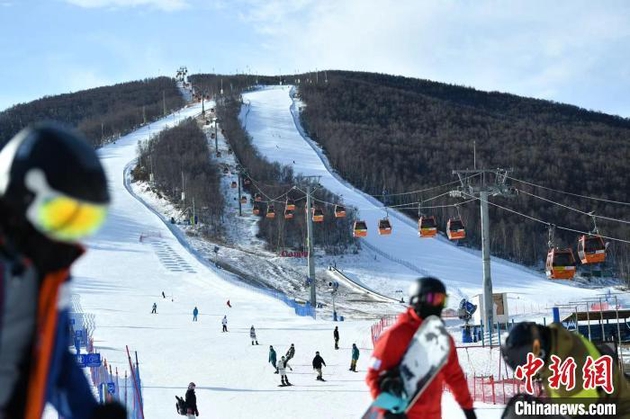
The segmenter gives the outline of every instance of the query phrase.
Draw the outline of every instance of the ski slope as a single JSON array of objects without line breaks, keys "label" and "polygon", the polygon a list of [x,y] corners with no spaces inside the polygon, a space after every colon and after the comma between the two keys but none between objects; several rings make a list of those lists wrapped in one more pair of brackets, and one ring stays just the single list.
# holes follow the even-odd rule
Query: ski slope
[{"label": "ski slope", "polygon": [[[175,395],[183,395],[189,382],[195,381],[200,418],[224,419],[255,418],[349,419],[359,417],[371,401],[364,379],[371,348],[368,321],[349,321],[336,323],[295,316],[289,307],[246,286],[239,285],[221,271],[215,272],[191,254],[172,234],[161,218],[133,197],[124,186],[124,170],[135,158],[137,143],[182,119],[199,113],[199,107],[195,106],[138,130],[99,150],[109,180],[112,198],[110,214],[103,230],[87,243],[87,253],[73,266],[73,293],[78,295],[83,313],[95,315],[94,345],[111,366],[122,374],[128,367],[125,345],[138,352],[143,389],[145,419],[175,418]],[[295,387],[279,388],[279,378],[267,362],[269,344],[273,345],[281,357],[292,342],[297,348],[288,377]],[[317,349],[328,364],[324,371],[325,382],[316,382],[310,363]],[[449,395],[444,396],[445,417],[457,419],[465,417]],[[480,406],[479,418],[499,418],[501,409],[496,406]],[[353,343],[361,350],[357,373],[348,371]],[[332,332],[335,325],[339,325],[341,350],[334,351]],[[256,326],[260,346],[251,346],[249,327]],[[228,333],[221,333],[221,318],[228,316]],[[192,309],[199,307],[199,321],[192,323]],[[56,414],[48,408],[45,418],[57,418]],[[150,314],[153,302],[157,303],[157,314]],[[233,308],[225,306],[229,298]]]},{"label": "ski slope", "polygon": [[[268,159],[284,165],[292,166],[296,175],[320,176],[320,184],[330,191],[343,197],[344,204],[359,209],[359,218],[366,221],[369,229],[368,236],[361,239],[368,251],[376,251],[382,261],[376,273],[357,270],[353,267],[345,267],[350,274],[354,274],[367,285],[387,295],[394,296],[397,289],[407,290],[410,279],[422,275],[433,275],[445,281],[451,297],[449,306],[456,306],[461,298],[469,298],[482,292],[482,265],[479,253],[460,249],[444,238],[422,239],[418,237],[416,222],[395,211],[389,210],[389,215],[393,230],[391,236],[380,236],[377,232],[378,220],[387,215],[381,203],[351,186],[334,174],[322,150],[306,136],[299,122],[299,107],[304,105],[298,100],[293,98],[293,86],[270,86],[243,94],[243,107],[241,113],[241,122],[253,139],[254,146]],[[547,306],[593,296],[606,290],[595,291],[576,287],[569,281],[548,281],[544,275],[498,258],[492,258],[491,270],[494,292],[509,292],[509,299],[518,299],[523,306],[533,304]],[[391,261],[396,259],[405,261],[413,266],[413,270]]]}]

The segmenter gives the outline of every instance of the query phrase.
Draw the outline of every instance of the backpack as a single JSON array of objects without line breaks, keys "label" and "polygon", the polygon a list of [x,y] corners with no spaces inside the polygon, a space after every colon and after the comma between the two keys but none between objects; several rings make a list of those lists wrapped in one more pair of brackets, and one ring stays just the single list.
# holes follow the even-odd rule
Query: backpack
[{"label": "backpack", "polygon": [[185,401],[182,397],[176,396],[174,397],[177,399],[176,406],[177,413],[185,416],[187,413],[187,409]]}]

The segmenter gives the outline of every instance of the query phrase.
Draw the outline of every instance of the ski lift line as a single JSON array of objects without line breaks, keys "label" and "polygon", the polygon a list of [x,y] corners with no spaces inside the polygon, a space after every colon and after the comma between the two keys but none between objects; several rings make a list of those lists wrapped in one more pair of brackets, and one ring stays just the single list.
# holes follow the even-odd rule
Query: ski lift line
[{"label": "ski lift line", "polygon": [[542,200],[562,207],[579,213],[583,215],[606,220],[630,224],[630,221],[612,218],[610,217],[601,216],[587,212],[565,205],[546,198],[530,193],[520,189],[517,189],[519,193],[522,193]]},{"label": "ski lift line", "polygon": [[630,206],[630,203],[621,201],[611,200],[603,198],[599,198],[578,194],[563,191],[547,187],[518,179],[508,176],[507,177],[508,179],[525,184],[547,190],[564,194],[582,198],[598,201],[615,204]]},{"label": "ski lift line", "polygon": [[[456,184],[460,184],[460,180],[454,180],[456,181],[449,182],[441,185],[430,187],[423,189],[407,192],[395,193],[391,193],[375,195],[369,195],[373,197],[399,196],[415,194],[421,193],[440,188],[450,186]],[[477,173],[464,178],[461,180],[466,180],[480,175]]]},{"label": "ski lift line", "polygon": [[250,177],[251,184],[255,187],[257,191],[261,193],[266,199],[267,202],[274,202],[281,203],[280,199],[284,197],[287,197],[289,192],[295,188],[293,186],[288,190],[275,198],[271,198],[266,194],[263,191],[254,180]]},{"label": "ski lift line", "polygon": [[[471,199],[464,201],[453,204],[434,206],[423,206],[419,208],[423,209],[435,209],[453,207],[457,207],[474,201],[476,199]],[[410,209],[415,209],[418,207],[413,207],[411,208],[407,208]]]},{"label": "ski lift line", "polygon": [[[494,203],[490,201],[487,202],[494,206],[507,211],[521,216],[548,226],[553,225],[555,226],[555,228],[577,233],[581,235],[591,235],[591,233],[578,230],[567,227],[560,226],[552,223],[547,222],[537,218],[521,213],[517,211]],[[610,240],[630,244],[630,240],[626,240],[608,236],[598,234],[598,236]],[[462,192],[462,194],[467,195],[477,200],[481,200],[480,198],[476,197],[465,192]]]}]

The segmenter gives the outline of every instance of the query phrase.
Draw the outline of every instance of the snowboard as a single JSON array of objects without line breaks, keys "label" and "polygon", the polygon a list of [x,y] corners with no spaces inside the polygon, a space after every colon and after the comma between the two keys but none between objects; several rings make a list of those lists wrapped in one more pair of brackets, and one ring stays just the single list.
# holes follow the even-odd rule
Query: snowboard
[{"label": "snowboard", "polygon": [[402,394],[395,394],[388,392],[383,392],[376,398],[361,419],[380,419],[384,417],[384,411],[390,411],[394,413],[408,412],[436,376],[447,361],[451,347],[449,334],[446,330],[442,319],[436,316],[428,316],[422,323],[412,338],[403,356],[398,368],[403,387]]}]

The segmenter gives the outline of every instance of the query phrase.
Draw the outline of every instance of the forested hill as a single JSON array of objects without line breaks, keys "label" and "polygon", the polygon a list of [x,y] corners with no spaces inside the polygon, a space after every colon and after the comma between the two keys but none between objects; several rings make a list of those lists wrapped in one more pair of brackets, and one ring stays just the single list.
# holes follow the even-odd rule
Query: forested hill
[{"label": "forested hill", "polygon": [[[521,192],[516,198],[491,198],[492,202],[537,219],[541,222],[491,206],[491,253],[527,264],[543,262],[547,249],[547,223],[582,231],[593,230],[592,217],[546,201],[542,198],[579,210],[614,219],[630,220],[630,206],[582,198],[529,185],[520,181],[575,194],[630,203],[628,164],[630,160],[630,120],[568,105],[422,80],[379,74],[338,71],[328,71],[326,83],[320,74],[319,83],[301,81],[298,92],[305,105],[302,110],[302,121],[311,137],[323,146],[332,164],[343,177],[370,194],[379,195],[386,189],[388,204],[422,203],[424,214],[437,216],[442,230],[448,218],[457,215],[456,207],[430,208],[459,202],[447,196],[427,201],[457,185],[418,194],[394,195],[427,188],[457,180],[452,169],[473,169],[473,143],[476,143],[476,168],[513,168],[509,183]],[[613,266],[618,274],[627,277],[630,261],[630,245],[611,240],[608,268]],[[479,247],[479,207],[476,202],[460,206],[471,246]],[[630,241],[629,224],[599,218],[596,222],[601,234]],[[576,247],[578,234],[560,229],[556,231],[556,245]]]},{"label": "forested hill", "polygon": [[54,120],[79,129],[88,139],[93,146],[98,146],[107,141],[129,132],[144,123],[152,121],[164,115],[164,109],[168,113],[184,106],[184,101],[174,79],[162,77],[90,89],[68,94],[49,96],[27,103],[16,105],[0,113],[0,147],[22,128],[34,122],[44,120]]}]

